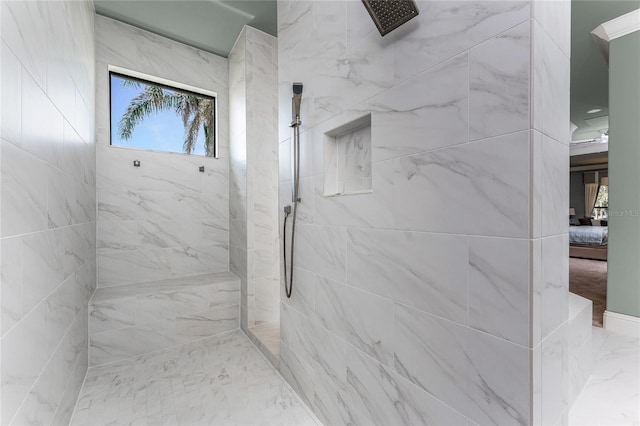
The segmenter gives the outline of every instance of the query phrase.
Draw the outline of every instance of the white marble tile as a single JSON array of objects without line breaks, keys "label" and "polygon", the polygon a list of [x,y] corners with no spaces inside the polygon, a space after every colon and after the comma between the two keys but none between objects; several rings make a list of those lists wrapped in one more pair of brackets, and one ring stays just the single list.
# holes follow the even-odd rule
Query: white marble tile
[{"label": "white marble tile", "polygon": [[[590,338],[577,350],[570,350],[569,357],[569,375],[568,379],[569,383],[569,395],[568,404],[569,410],[574,405],[577,398],[581,393],[593,371],[594,363],[592,345],[592,338]],[[570,334],[569,338],[573,337]]]},{"label": "white marble tile", "polygon": [[168,278],[172,276],[170,264],[171,258],[168,252],[162,249],[121,250],[108,248],[98,248],[98,285],[106,287]]},{"label": "white marble tile", "polygon": [[95,301],[89,304],[89,330],[90,334],[94,334],[110,330],[134,326],[136,323],[136,313],[137,305],[135,297],[127,297],[113,300],[103,301]]},{"label": "white marble tile", "polygon": [[295,254],[296,264],[300,267],[319,274],[325,275],[329,278],[341,281],[345,281],[346,273],[345,256],[347,248],[347,241],[346,230],[343,228],[324,226],[298,224],[296,228]]},{"label": "white marble tile", "polygon": [[[69,423],[84,379],[88,364],[87,355],[87,351],[82,349],[88,347],[86,321],[81,320],[77,320],[72,327],[72,332],[67,335],[74,336],[70,341],[71,345],[65,347],[66,356],[64,361],[69,361],[73,359],[75,362],[69,375],[67,383],[58,403],[52,424],[65,424]],[[77,318],[84,319],[86,311]],[[71,355],[76,354],[75,358]],[[82,335],[82,338],[77,337]]]},{"label": "white marble tile", "polygon": [[[203,243],[201,225],[199,221],[189,221],[169,220],[159,221],[139,220],[137,230],[142,247],[149,248],[161,248],[190,247]],[[221,232],[220,238],[226,242],[228,237],[228,231],[226,232]]]},{"label": "white marble tile", "polygon": [[[91,364],[95,365],[109,362],[187,342],[238,328],[239,322],[239,280],[234,276],[228,272],[220,274],[214,274],[105,288],[101,288],[94,296],[90,304],[91,340],[92,351]],[[127,340],[147,330],[150,334],[149,339],[133,344]]]},{"label": "white marble tile", "polygon": [[281,354],[280,373],[305,404],[312,406],[314,399],[313,385],[311,368],[301,359],[299,355],[294,352],[287,346],[281,343]]},{"label": "white marble tile", "polygon": [[380,297],[353,287],[321,277],[316,276],[315,311],[315,317],[319,323],[330,331],[342,337],[353,346],[387,366],[393,365],[393,351],[392,347],[393,335],[393,322],[394,306],[392,300]]},{"label": "white marble tile", "polygon": [[[2,350],[3,424],[63,424],[67,422],[86,368],[87,344],[87,302],[95,285],[95,224],[95,183],[91,178],[94,153],[92,142],[88,137],[81,150],[72,149],[71,124],[89,134],[92,126],[93,87],[93,7],[86,2],[18,2],[2,5],[2,43],[3,77],[3,105],[7,106],[2,125],[2,236],[23,234],[19,238],[3,240],[2,245],[15,253],[3,253],[3,262],[12,262],[11,268],[3,264]],[[85,96],[82,108],[76,103],[79,91]],[[68,43],[76,38],[83,42]]]},{"label": "white marble tile", "polygon": [[371,126],[366,126],[335,138],[335,147],[337,150],[338,170],[338,174],[340,181],[337,189],[340,194],[356,193],[371,190]]},{"label": "white marble tile", "polygon": [[53,230],[45,232],[30,234],[24,237],[22,250],[23,256],[22,268],[23,291],[22,304],[24,313],[28,312],[45,298],[54,289],[63,281],[64,277],[63,259],[64,255],[62,234],[60,230]]},{"label": "white marble tile", "polygon": [[314,348],[310,346],[311,352],[294,342],[294,346],[298,346],[298,352],[287,348],[286,344],[282,343],[283,353],[283,359],[290,361],[283,373],[295,389],[299,390],[299,392],[323,422],[327,424],[344,424],[348,422],[348,414],[344,402],[346,374],[345,346],[338,344],[338,340],[325,332],[323,328],[317,329],[321,347]]},{"label": "white marble tile", "polygon": [[[346,376],[346,342],[310,320],[300,313],[289,307],[285,304],[281,304],[281,342],[302,357],[309,366],[317,372],[318,379],[326,383],[338,382],[344,383]],[[314,339],[307,339],[307,335],[315,335]]]},{"label": "white marble tile", "polygon": [[20,63],[8,46],[3,41],[0,46],[3,70],[1,83],[3,88],[2,105],[3,115],[1,125],[1,135],[3,140],[16,144],[19,144],[21,140],[21,81],[22,68]]},{"label": "white marble tile", "polygon": [[570,66],[569,59],[560,48],[542,28],[536,19],[534,20],[532,29],[533,39],[533,125],[535,129],[556,140],[566,145],[570,142],[569,94],[570,80]]},{"label": "white marble tile", "polygon": [[312,315],[315,309],[317,288],[315,276],[312,272],[299,268],[294,268],[294,290],[290,298],[287,299],[284,286],[284,274],[282,277],[282,282],[280,285],[280,300],[300,312],[306,312]]},{"label": "white marble tile", "polygon": [[568,263],[569,259],[568,252],[569,247],[568,240],[568,234],[545,238],[541,242],[541,279],[539,283],[534,282],[534,286],[539,286],[540,298],[539,318],[533,320],[534,324],[540,326],[540,338],[543,339],[556,329],[562,323],[568,319],[568,299],[569,295],[568,288]]},{"label": "white marble tile", "polygon": [[55,166],[59,165],[63,147],[63,118],[56,107],[33,79],[26,72],[22,77],[22,90],[21,95],[22,117],[39,117],[37,126],[32,124],[26,119],[22,119],[22,137],[19,146],[34,156]]},{"label": "white marble tile", "polygon": [[96,236],[95,223],[84,224],[67,227],[62,230],[63,245],[64,249],[63,258],[63,264],[65,279],[94,256],[94,252],[96,245]]},{"label": "white marble tile", "polygon": [[317,177],[315,184],[315,197],[313,201],[315,210],[314,219],[316,223],[325,225],[388,228],[393,228],[393,212],[391,208],[393,201],[393,195],[394,175],[396,171],[396,162],[389,160],[372,164],[372,191],[368,193],[328,197],[324,195],[324,183],[322,177]]},{"label": "white marble tile", "polygon": [[3,197],[2,210],[2,237],[47,229],[47,216],[46,212],[47,200],[47,169],[44,163],[26,152],[7,142],[3,141],[1,145],[2,153],[2,193]]},{"label": "white marble tile", "polygon": [[556,422],[568,405],[569,389],[569,364],[568,343],[566,333],[567,324],[565,322],[541,342],[541,418],[542,424],[551,424]]},{"label": "white marble tile", "polygon": [[153,324],[169,320],[170,321],[175,320],[177,315],[175,308],[174,302],[170,294],[162,293],[151,293],[136,296],[136,302],[135,321],[136,325]]},{"label": "white marble tile", "polygon": [[[545,67],[535,65],[543,55],[532,51],[537,42],[531,2],[419,1],[420,16],[382,39],[359,2],[282,2],[278,3],[280,187],[281,208],[290,197],[290,82],[304,81],[302,178],[315,177],[316,195],[310,213],[299,226],[297,266],[346,291],[363,291],[361,299],[396,300],[396,317],[404,315],[405,324],[393,333],[394,370],[375,362],[376,352],[358,353],[361,342],[343,334],[355,317],[358,338],[368,337],[368,305],[353,303],[352,309],[341,309],[350,299],[332,303],[320,286],[299,285],[306,292],[295,302],[282,302],[283,339],[281,368],[284,375],[326,424],[395,424],[428,423],[433,415],[437,424],[530,424],[540,419],[540,402],[531,388],[542,385],[533,372],[529,333],[539,342],[540,327],[530,324],[543,318],[545,303],[553,306],[556,295],[542,292],[542,263],[552,262],[551,254],[542,259],[542,242],[525,240],[542,236],[542,152],[531,139],[531,109],[535,126],[542,90],[538,79]],[[326,132],[370,112],[372,121],[372,194],[344,197],[323,197],[328,162],[322,151]],[[482,284],[498,293],[490,300],[503,302],[488,314]],[[469,268],[469,239],[488,240],[472,250],[478,269]],[[546,267],[547,276],[562,276],[556,252],[552,268]],[[341,246],[343,231],[348,236],[346,253],[332,248],[326,240]],[[562,113],[546,122],[549,129],[560,123]],[[467,279],[481,283],[472,296]],[[505,249],[496,251],[491,243],[505,240]],[[345,343],[346,356],[331,337]],[[315,297],[315,310],[309,306],[309,293]],[[524,246],[509,250],[516,238]],[[378,308],[380,318],[388,316],[389,310]],[[336,230],[329,239],[324,229]],[[559,139],[541,127],[541,133]],[[547,66],[548,78],[556,71]],[[561,412],[551,423],[561,420]]]},{"label": "white marble tile", "polygon": [[280,360],[280,324],[279,320],[272,322],[267,321],[259,323],[250,329],[248,336],[260,351],[275,368],[279,368]]},{"label": "white marble tile", "polygon": [[397,227],[402,229],[492,236],[525,237],[529,235],[529,198],[530,194],[529,171],[529,132],[526,131],[399,159],[395,183],[394,210]]},{"label": "white marble tile", "polygon": [[569,297],[569,347],[570,353],[575,353],[583,346],[585,342],[591,339],[592,335],[592,316],[593,302],[590,300],[576,294],[570,292]]},{"label": "white marble tile", "polygon": [[454,323],[443,321],[424,313],[401,306],[396,306],[394,332],[395,370],[439,399],[456,407],[463,406],[468,399],[466,394],[468,361],[464,354],[464,328],[458,326]]},{"label": "white marble tile", "polygon": [[475,237],[470,237],[469,245],[469,326],[527,347],[530,342],[530,326],[529,297],[531,286],[529,269],[531,252],[529,240]]},{"label": "white marble tile", "polygon": [[218,334],[239,328],[239,305],[236,305],[214,309],[196,314],[184,316],[178,316],[176,319],[176,335],[177,343],[179,344]]},{"label": "white marble tile", "polygon": [[[104,17],[97,17],[96,22],[96,51],[97,83],[97,105],[108,105],[102,102],[108,95],[107,64],[116,65],[217,92],[218,118],[218,139],[221,157],[217,159],[109,147],[109,116],[99,107],[96,115],[98,132],[97,178],[99,261],[100,282],[110,286],[120,284],[229,270],[229,235],[228,92],[228,72],[227,59],[198,50]],[[132,160],[141,160],[141,168],[132,167]],[[175,58],[180,58],[180,67],[175,66]],[[205,173],[199,172],[198,166],[205,166]],[[107,235],[111,231],[115,231],[116,235]],[[131,40],[137,40],[132,47]]]},{"label": "white marble tile", "polygon": [[160,321],[155,323],[136,326],[107,331],[91,335],[89,339],[89,365],[99,365],[116,361],[174,346],[176,343],[176,324],[175,319]]},{"label": "white marble tile", "polygon": [[527,21],[472,49],[469,54],[469,119],[470,139],[475,140],[528,129],[530,125],[529,93],[530,89],[530,23]]},{"label": "white marble tile", "polygon": [[390,424],[403,425],[420,424],[457,425],[467,424],[467,420],[464,416],[457,412],[405,378],[355,349],[349,349],[347,356],[347,388],[346,405],[352,421],[357,424],[374,424],[381,425]]},{"label": "white marble tile", "polygon": [[[11,49],[19,60],[32,76],[34,76],[41,87],[46,87],[46,60],[47,36],[44,4],[33,2],[8,2],[2,5],[2,39]],[[25,32],[26,28],[33,29]]]},{"label": "white marble tile", "polygon": [[541,228],[542,236],[556,235],[568,232],[568,226],[566,207],[570,204],[569,197],[569,186],[566,171],[569,167],[569,148],[565,145],[558,142],[546,136],[543,136],[542,151],[542,176],[541,205],[542,209],[541,218]]},{"label": "white marble tile", "polygon": [[469,67],[467,54],[457,57],[404,82],[378,95],[358,106],[358,109],[372,111],[373,150],[372,159],[376,161],[408,155],[467,142],[468,138],[469,96],[468,83]]},{"label": "white marble tile", "polygon": [[68,332],[70,326],[79,313],[85,308],[89,295],[74,275],[68,278],[62,283],[47,297],[46,302],[48,309],[46,313],[47,329],[47,339],[48,353],[53,353],[56,349],[62,339]]},{"label": "white marble tile", "polygon": [[487,40],[530,18],[530,2],[521,0],[499,2],[435,1],[418,1],[420,13],[413,24],[390,35],[394,41],[393,48],[396,57],[395,66],[395,75],[399,78],[406,78],[431,67],[447,59],[472,47],[482,41]]},{"label": "white marble tile", "polygon": [[471,419],[481,424],[490,423],[529,424],[529,414],[529,403],[531,396],[529,385],[529,354],[527,349],[459,325],[401,305],[396,305],[395,334],[395,368],[399,373]]},{"label": "white marble tile", "polygon": [[569,425],[634,424],[640,422],[640,412],[637,402],[640,396],[640,368],[638,362],[640,355],[640,340],[595,327],[593,327],[593,372],[583,391],[578,397],[569,415]]},{"label": "white marble tile", "polygon": [[567,57],[570,57],[571,43],[571,36],[570,27],[565,24],[571,20],[571,2],[567,0],[555,0],[553,1],[536,1],[532,2],[533,10],[533,16],[541,26],[543,30],[547,32],[551,38],[558,46]]},{"label": "white marble tile", "polygon": [[2,299],[0,299],[2,327],[0,335],[3,335],[19,322],[23,315],[22,304],[22,241],[20,237],[13,238],[5,238],[0,241],[1,246],[0,253],[0,267],[1,289]]},{"label": "white marble tile", "polygon": [[38,377],[48,358],[47,345],[46,304],[40,304],[37,308],[28,313],[18,324],[2,337],[2,403],[2,423],[9,424],[21,404]]},{"label": "white marble tile", "polygon": [[[82,343],[86,343],[86,337],[78,339],[77,335],[82,336],[81,324],[87,324],[83,317],[78,317],[73,324],[51,356],[13,421],[14,424],[53,423],[54,414],[61,408],[68,410],[73,408],[69,401],[62,400],[63,393],[70,382],[70,377],[82,354]],[[82,380],[74,377],[75,381],[71,385],[76,386],[78,391]]]},{"label": "white marble tile", "polygon": [[89,173],[89,165],[86,164],[89,160],[85,157],[92,153],[94,158],[91,162],[95,162],[95,145],[83,142],[81,138],[71,125],[65,119],[63,127],[63,136],[62,157],[58,168],[74,178],[78,181],[85,181],[85,183],[91,183],[85,179],[85,174]]},{"label": "white marble tile", "polygon": [[[146,167],[147,163],[153,161],[152,154],[144,151],[134,150],[110,146],[98,145],[96,158],[97,164],[97,185],[99,189],[114,187],[125,190],[143,189],[140,182],[143,182],[143,167]],[[140,167],[133,167],[133,160],[138,160],[142,163]],[[75,141],[71,140],[69,144]]]},{"label": "white marble tile", "polygon": [[207,245],[184,248],[184,247],[168,249],[168,254],[171,273],[174,276],[186,276],[219,272],[228,270],[229,260],[229,251],[226,243],[219,243],[213,242]]},{"label": "white marble tile", "polygon": [[97,248],[110,248],[123,250],[139,248],[141,245],[140,236],[138,233],[138,222],[132,220],[128,221],[109,220],[104,219],[97,222]]},{"label": "white marble tile", "polygon": [[50,229],[71,225],[71,211],[75,206],[77,200],[75,190],[75,183],[71,177],[63,173],[58,169],[49,166],[47,173],[47,215],[48,225]]},{"label": "white marble tile", "polygon": [[402,303],[452,320],[462,324],[467,323],[467,278],[468,244],[466,237],[449,235],[376,230],[366,230],[350,229],[348,233],[347,274],[349,284]]},{"label": "white marble tile", "polygon": [[292,169],[291,150],[291,139],[287,139],[286,141],[279,143],[278,150],[279,148],[279,182],[286,182],[292,180],[292,174],[291,167]]},{"label": "white marble tile", "polygon": [[[224,337],[214,338],[145,356],[126,363],[119,363],[90,370],[71,424],[107,424],[110,418],[120,423],[147,421],[183,424],[207,424],[228,423],[253,424],[262,422],[281,424],[315,424],[313,419],[277,373],[270,367],[244,335],[236,332]],[[113,380],[117,377],[127,377],[122,380]],[[108,406],[115,403],[114,411]]]}]

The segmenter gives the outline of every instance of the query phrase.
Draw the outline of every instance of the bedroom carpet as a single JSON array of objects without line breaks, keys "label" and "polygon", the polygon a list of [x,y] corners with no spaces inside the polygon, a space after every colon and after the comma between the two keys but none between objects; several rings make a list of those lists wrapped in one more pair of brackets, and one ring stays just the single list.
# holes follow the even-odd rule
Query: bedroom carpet
[{"label": "bedroom carpet", "polygon": [[603,315],[606,308],[607,267],[607,262],[605,261],[574,258],[570,258],[569,281],[569,290],[574,293],[593,301],[593,313],[592,322],[593,326],[603,327]]}]

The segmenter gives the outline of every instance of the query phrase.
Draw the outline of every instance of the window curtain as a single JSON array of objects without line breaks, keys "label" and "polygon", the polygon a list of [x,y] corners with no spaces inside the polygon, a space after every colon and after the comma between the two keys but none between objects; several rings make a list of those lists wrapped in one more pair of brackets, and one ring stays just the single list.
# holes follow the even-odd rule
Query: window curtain
[{"label": "window curtain", "polygon": [[594,207],[599,186],[597,183],[589,183],[585,185],[585,217],[591,217],[593,212]]}]

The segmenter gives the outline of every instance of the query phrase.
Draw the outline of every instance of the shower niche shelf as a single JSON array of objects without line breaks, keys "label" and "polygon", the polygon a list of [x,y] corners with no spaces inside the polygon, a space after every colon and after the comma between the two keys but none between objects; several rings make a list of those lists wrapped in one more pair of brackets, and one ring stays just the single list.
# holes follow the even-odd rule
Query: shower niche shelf
[{"label": "shower niche shelf", "polygon": [[324,134],[324,197],[368,193],[372,192],[371,143],[371,114],[366,115],[329,131]]}]

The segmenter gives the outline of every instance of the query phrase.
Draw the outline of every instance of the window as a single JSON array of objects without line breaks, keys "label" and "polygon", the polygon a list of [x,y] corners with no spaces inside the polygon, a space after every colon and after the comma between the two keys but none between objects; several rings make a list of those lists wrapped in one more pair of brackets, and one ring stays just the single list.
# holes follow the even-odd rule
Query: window
[{"label": "window", "polygon": [[598,191],[592,215],[594,219],[608,219],[608,185],[599,185]]},{"label": "window", "polygon": [[217,156],[215,105],[215,97],[164,85],[114,72],[110,72],[110,83],[111,145],[123,147],[181,153],[213,157]]}]

